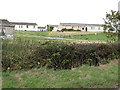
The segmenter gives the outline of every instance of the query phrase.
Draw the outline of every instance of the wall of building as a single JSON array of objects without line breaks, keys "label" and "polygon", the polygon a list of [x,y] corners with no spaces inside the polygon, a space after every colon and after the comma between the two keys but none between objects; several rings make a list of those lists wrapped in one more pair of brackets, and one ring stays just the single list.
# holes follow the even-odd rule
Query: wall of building
[{"label": "wall of building", "polygon": [[38,29],[38,31],[48,31],[45,29]]},{"label": "wall of building", "polygon": [[82,25],[78,26],[71,26],[59,25],[58,29],[60,30],[65,29],[63,28],[70,29],[79,30],[86,31],[86,27],[87,29],[87,31],[94,32],[103,32],[104,31],[102,26],[87,26],[83,25],[82,27]]},{"label": "wall of building", "polygon": [[13,40],[14,38],[14,27],[2,27],[1,29],[0,27],[0,32],[1,34],[2,29],[5,34],[5,36],[1,36],[1,38],[6,39],[8,39]]},{"label": "wall of building", "polygon": [[58,27],[54,27],[52,31],[57,31],[58,29]]},{"label": "wall of building", "polygon": [[38,31],[38,26],[36,25],[15,25],[15,30],[21,30],[26,31],[24,30],[29,31]]},{"label": "wall of building", "polygon": [[102,26],[86,26],[88,30],[88,31],[95,32],[103,32],[104,31]]}]

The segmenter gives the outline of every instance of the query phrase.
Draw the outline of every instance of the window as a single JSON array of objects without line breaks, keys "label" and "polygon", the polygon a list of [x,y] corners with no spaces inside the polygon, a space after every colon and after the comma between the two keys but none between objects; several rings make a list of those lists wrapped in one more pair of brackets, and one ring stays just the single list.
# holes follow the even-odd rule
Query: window
[{"label": "window", "polygon": [[94,27],[91,27],[91,31],[93,28]]},{"label": "window", "polygon": [[26,27],[28,28],[28,24]]},{"label": "window", "polygon": [[20,24],[19,27],[20,29]]},{"label": "window", "polygon": [[32,27],[35,28],[35,25]]},{"label": "window", "polygon": [[93,29],[94,31],[95,27],[91,27],[91,31]]},{"label": "window", "polygon": [[101,30],[100,26],[99,28],[98,26],[98,30]]},{"label": "window", "polygon": [[23,28],[22,24],[21,27],[22,28]]}]

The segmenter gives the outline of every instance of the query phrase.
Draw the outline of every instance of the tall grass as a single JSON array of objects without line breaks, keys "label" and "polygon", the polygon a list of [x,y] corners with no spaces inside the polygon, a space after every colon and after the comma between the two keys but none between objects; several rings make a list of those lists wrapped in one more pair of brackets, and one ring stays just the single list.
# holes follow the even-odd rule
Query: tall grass
[{"label": "tall grass", "polygon": [[[10,65],[18,65],[19,67],[19,61],[23,61],[24,63],[24,60],[27,54],[29,54],[33,52],[34,51],[34,47],[35,48],[39,45],[41,44],[38,42],[36,42],[32,40],[21,39],[17,39],[12,41],[8,40],[3,41],[2,49],[3,53],[2,51],[2,57],[3,61],[2,59],[3,64],[3,68],[6,68],[4,69],[8,68],[9,69],[8,67],[13,67]],[[6,62],[8,63],[5,63]]]}]

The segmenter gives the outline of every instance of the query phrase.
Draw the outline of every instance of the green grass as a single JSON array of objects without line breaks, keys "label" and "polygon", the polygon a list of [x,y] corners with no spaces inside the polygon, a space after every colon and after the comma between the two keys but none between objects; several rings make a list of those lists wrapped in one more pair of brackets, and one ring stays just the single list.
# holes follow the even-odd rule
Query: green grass
[{"label": "green grass", "polygon": [[50,31],[46,31],[42,32],[38,31],[15,31],[14,35],[15,33],[15,36],[19,35],[17,36],[23,36],[21,35],[27,36],[31,36],[29,35],[33,36],[31,35],[35,36],[33,35],[38,36],[49,36],[47,35],[51,32]]},{"label": "green grass", "polygon": [[98,67],[91,66],[86,66],[86,65],[76,68],[75,68],[71,70],[63,70],[55,71],[52,69],[41,68],[39,69],[34,69],[27,71],[16,71],[8,72],[10,71],[4,72],[3,73],[3,88],[114,88],[118,86],[118,65],[117,63],[115,64],[108,64]]},{"label": "green grass", "polygon": [[[74,33],[69,33],[68,35],[68,32],[60,33],[62,32],[58,33],[60,32],[54,33],[52,33],[49,31],[42,32],[38,31],[15,31],[15,39],[20,38],[25,39],[23,38],[27,39],[31,39],[37,41],[45,40],[44,36],[45,37],[50,37],[63,38],[72,39],[76,39],[78,43],[80,41],[78,40],[86,41],[95,42],[99,41],[97,42],[107,42],[117,40],[117,39],[114,35],[112,38],[108,38],[106,33],[97,33],[96,35],[92,33],[93,34],[89,33],[91,34],[87,33],[85,35],[85,31],[83,35],[82,32],[80,33],[81,32],[77,33],[77,32],[73,34]],[[76,41],[74,40],[70,40],[70,42]],[[67,40],[62,40],[65,41]]]},{"label": "green grass", "polygon": [[66,35],[54,36],[51,37],[59,37],[63,38],[76,39],[83,40],[96,41],[108,41],[115,40],[117,38],[114,36],[110,38],[108,38],[106,33],[97,33],[99,34],[94,35],[96,34],[89,34],[81,35],[83,34],[79,35]]}]

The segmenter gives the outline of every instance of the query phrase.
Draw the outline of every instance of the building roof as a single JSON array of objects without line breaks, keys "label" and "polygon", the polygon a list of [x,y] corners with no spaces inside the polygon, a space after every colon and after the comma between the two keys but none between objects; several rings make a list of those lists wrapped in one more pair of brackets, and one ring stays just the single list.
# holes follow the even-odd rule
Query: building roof
[{"label": "building roof", "polygon": [[102,26],[102,24],[90,24],[78,23],[60,23],[60,25],[73,26]]},{"label": "building roof", "polygon": [[17,25],[37,25],[37,23],[33,23],[25,22],[11,22],[12,24]]},{"label": "building roof", "polygon": [[58,27],[58,25],[50,25],[48,26]]},{"label": "building roof", "polygon": [[3,26],[11,27],[15,26],[6,19],[0,19],[0,26],[5,27]]},{"label": "building roof", "polygon": [[38,29],[46,29],[46,27],[38,27]]}]

